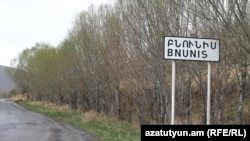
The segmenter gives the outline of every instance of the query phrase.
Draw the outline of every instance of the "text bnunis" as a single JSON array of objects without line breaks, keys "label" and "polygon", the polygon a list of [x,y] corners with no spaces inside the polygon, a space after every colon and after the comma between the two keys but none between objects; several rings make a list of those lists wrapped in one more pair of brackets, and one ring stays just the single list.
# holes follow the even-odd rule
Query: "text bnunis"
[{"label": "text bnunis", "polygon": [[193,40],[184,40],[180,42],[181,41],[169,39],[167,42],[167,56],[181,57],[188,58],[186,57],[193,58],[208,58],[207,49],[215,50],[218,47],[217,42],[213,41],[209,42],[204,42],[206,41],[201,42]]}]

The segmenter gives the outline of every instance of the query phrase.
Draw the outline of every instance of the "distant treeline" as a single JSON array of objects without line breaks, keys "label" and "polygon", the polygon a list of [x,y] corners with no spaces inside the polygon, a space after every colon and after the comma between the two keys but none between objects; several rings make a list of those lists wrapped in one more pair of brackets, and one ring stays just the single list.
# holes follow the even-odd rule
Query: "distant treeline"
[{"label": "distant treeline", "polygon": [[[70,104],[73,109],[79,109],[83,111],[95,111],[124,120],[141,124],[151,123],[158,124],[170,124],[171,102],[171,61],[163,59],[163,45],[164,36],[177,36],[190,37],[213,38],[220,40],[220,62],[212,63],[212,91],[211,124],[242,123],[250,122],[247,118],[250,114],[245,105],[249,104],[246,100],[249,96],[249,74],[248,69],[249,63],[250,41],[249,9],[250,5],[247,0],[190,0],[186,1],[182,0],[117,0],[113,5],[90,6],[88,10],[78,13],[73,24],[66,37],[58,46],[54,47],[47,43],[38,43],[22,52],[12,63],[18,70],[13,77],[19,85],[21,92],[27,94],[30,100],[38,100],[52,102],[58,104]],[[177,61],[176,94],[176,122],[183,124],[205,124],[206,116],[207,67],[205,62],[185,61]]]}]

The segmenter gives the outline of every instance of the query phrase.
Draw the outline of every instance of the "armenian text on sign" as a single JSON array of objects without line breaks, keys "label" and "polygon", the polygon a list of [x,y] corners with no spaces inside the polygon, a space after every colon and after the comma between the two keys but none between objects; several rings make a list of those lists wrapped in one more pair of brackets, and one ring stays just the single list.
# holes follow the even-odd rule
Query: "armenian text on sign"
[{"label": "armenian text on sign", "polygon": [[175,37],[165,37],[164,42],[164,59],[186,60],[206,61],[213,61],[218,62],[219,60],[219,40],[217,39],[211,39],[195,38]]}]

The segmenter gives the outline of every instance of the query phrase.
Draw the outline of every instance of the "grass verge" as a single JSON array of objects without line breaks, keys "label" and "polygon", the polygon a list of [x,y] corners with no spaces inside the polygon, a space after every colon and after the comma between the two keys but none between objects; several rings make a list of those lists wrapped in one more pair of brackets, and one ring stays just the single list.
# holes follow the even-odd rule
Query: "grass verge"
[{"label": "grass verge", "polygon": [[20,101],[22,102],[18,102],[19,104],[20,105],[28,109],[41,113],[57,120],[59,120],[72,125],[89,133],[98,138],[102,141],[139,141],[140,139],[140,132],[138,127],[134,127],[134,126],[127,123],[125,123],[116,119],[108,118],[103,116],[97,115],[97,114],[93,112],[89,112],[85,113],[72,110],[66,106],[56,106],[52,104],[46,104],[39,102]]}]

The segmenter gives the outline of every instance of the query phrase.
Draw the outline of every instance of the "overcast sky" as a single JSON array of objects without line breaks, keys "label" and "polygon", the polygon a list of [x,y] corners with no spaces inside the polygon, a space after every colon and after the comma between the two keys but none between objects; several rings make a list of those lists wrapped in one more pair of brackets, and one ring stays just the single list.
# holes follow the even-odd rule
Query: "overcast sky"
[{"label": "overcast sky", "polygon": [[16,58],[24,49],[32,47],[35,43],[40,42],[44,42],[49,43],[54,46],[56,46],[66,37],[68,30],[72,27],[75,15],[83,10],[87,10],[90,5],[93,4],[97,6],[103,3],[107,3],[111,0],[0,0],[0,65],[9,66],[11,59]]}]

